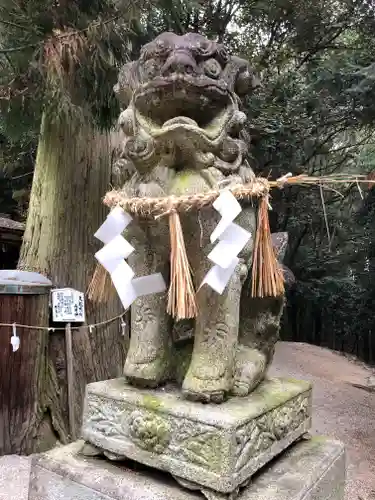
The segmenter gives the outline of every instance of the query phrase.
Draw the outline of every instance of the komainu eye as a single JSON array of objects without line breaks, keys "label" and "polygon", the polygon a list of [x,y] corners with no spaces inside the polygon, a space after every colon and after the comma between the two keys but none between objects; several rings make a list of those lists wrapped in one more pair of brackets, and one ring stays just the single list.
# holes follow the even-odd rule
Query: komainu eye
[{"label": "komainu eye", "polygon": [[213,55],[216,49],[216,43],[208,40],[200,39],[199,41],[195,42],[195,49],[194,51],[197,56],[202,57],[209,57]]},{"label": "komainu eye", "polygon": [[218,43],[217,50],[217,56],[220,62],[224,65],[228,62],[229,58],[229,55],[227,51],[223,45],[219,44]]},{"label": "komainu eye", "polygon": [[246,70],[241,72],[240,72],[237,77],[235,84],[235,90],[238,95],[243,95],[247,93],[253,88],[254,84],[254,77],[253,75],[250,71]]},{"label": "komainu eye", "polygon": [[215,79],[219,78],[222,69],[218,61],[212,58],[203,62],[202,65],[205,74],[211,78],[215,78]]}]

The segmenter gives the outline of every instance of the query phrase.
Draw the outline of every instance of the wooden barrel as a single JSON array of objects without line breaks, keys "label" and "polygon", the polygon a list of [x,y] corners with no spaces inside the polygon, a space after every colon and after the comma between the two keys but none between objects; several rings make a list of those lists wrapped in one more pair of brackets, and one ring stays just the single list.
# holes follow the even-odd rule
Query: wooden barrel
[{"label": "wooden barrel", "polygon": [[19,350],[13,352],[11,341],[13,330],[11,326],[0,326],[0,455],[9,454],[28,454],[38,449],[37,438],[43,412],[47,411],[43,390],[47,369],[48,331],[34,327],[48,327],[49,321],[49,294],[52,283],[42,275],[20,271],[0,271],[0,323],[29,325],[33,327],[15,327],[20,340]]}]

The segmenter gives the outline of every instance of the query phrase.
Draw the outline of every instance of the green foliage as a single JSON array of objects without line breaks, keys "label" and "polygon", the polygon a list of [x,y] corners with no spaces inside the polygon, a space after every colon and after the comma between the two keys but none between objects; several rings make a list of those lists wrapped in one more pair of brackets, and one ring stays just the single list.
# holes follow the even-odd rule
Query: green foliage
[{"label": "green foliage", "polygon": [[0,214],[7,214],[11,215],[14,214],[16,208],[16,204],[13,198],[13,192],[11,184],[10,179],[5,176],[3,172],[0,171]]},{"label": "green foliage", "polygon": [[136,2],[126,2],[69,0],[71,1],[32,0],[28,2],[14,2],[10,0],[1,0],[0,5],[1,18],[0,25],[1,48],[0,95],[9,128],[17,121],[17,117],[25,116],[25,126],[34,125],[38,128],[42,109],[49,112],[57,119],[62,115],[66,118],[73,114],[78,115],[85,119],[93,119],[102,127],[110,127],[118,113],[118,108],[112,90],[119,66],[128,58],[135,33],[132,28],[138,6]]},{"label": "green foliage", "polygon": [[10,0],[0,0],[0,133],[2,140],[0,147],[0,169],[5,169],[12,178],[11,185],[23,216],[27,207],[25,200],[30,189],[41,118],[43,112],[49,114],[53,120],[63,119],[68,123],[80,123],[86,120],[95,122],[99,127],[108,129],[112,127],[119,113],[119,108],[113,92],[119,67],[129,58],[133,40],[137,34],[133,27],[138,12],[143,6],[141,1],[137,2],[98,0],[93,1],[81,0],[32,0],[25,2]]},{"label": "green foliage", "polygon": [[28,198],[33,176],[34,161],[35,157],[38,137],[37,131],[32,129],[20,131],[15,127],[14,131],[5,125],[5,121],[0,116],[0,206],[0,213],[7,213],[21,219],[25,219],[28,206]]}]

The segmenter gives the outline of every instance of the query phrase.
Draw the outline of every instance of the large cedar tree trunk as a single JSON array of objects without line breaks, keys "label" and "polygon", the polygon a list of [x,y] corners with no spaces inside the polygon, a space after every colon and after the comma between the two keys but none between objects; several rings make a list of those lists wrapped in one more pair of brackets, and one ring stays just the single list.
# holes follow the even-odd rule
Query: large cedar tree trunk
[{"label": "large cedar tree trunk", "polygon": [[[105,218],[107,211],[102,203],[102,198],[111,183],[111,139],[109,134],[104,134],[88,124],[84,126],[61,122],[55,124],[44,115],[42,123],[26,229],[18,268],[41,272],[51,279],[54,287],[71,287],[85,292],[95,269],[94,253],[101,247],[93,235]],[[69,423],[64,333],[50,332],[37,361],[37,368],[29,377],[30,385],[42,366],[45,375],[38,381],[38,391],[34,408],[30,408],[28,437],[17,452],[26,453],[48,449],[58,441],[65,444],[69,439]],[[75,413],[76,427],[80,429],[83,397],[86,383],[117,377],[122,373],[125,346],[118,320],[108,326],[96,328],[90,333],[87,328],[73,332],[73,341],[75,384]],[[122,308],[115,293],[107,303],[99,305],[90,303],[86,298],[86,323],[95,323],[109,319],[121,313]],[[46,314],[42,319],[39,311],[35,310],[35,321],[48,325],[49,319]],[[20,427],[26,423],[17,420]]]}]

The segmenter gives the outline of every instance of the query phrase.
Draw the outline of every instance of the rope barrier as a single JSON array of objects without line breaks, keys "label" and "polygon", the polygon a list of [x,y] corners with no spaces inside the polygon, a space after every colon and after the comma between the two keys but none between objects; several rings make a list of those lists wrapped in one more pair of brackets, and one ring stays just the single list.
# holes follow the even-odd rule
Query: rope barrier
[{"label": "rope barrier", "polygon": [[[9,327],[13,328],[14,326],[18,328],[30,329],[46,331],[52,332],[59,331],[65,331],[65,327],[48,327],[40,326],[26,325],[15,323],[0,323],[0,327]],[[126,311],[119,315],[108,320],[88,325],[84,325],[77,327],[72,327],[71,330],[76,330],[87,329],[91,332],[94,328],[106,325],[111,323],[123,317]]]}]

